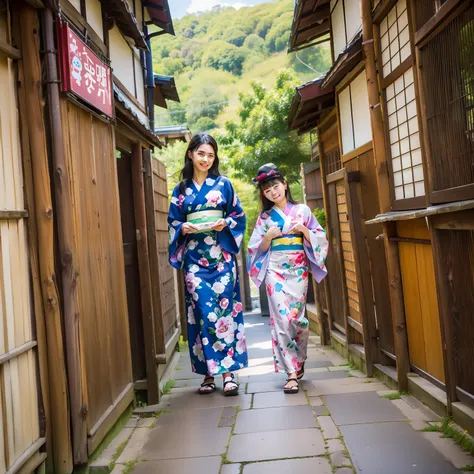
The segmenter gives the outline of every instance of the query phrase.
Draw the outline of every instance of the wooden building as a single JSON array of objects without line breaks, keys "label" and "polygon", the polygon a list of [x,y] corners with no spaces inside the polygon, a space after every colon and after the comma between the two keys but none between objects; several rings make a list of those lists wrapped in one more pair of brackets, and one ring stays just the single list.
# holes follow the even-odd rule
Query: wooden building
[{"label": "wooden building", "polygon": [[331,342],[372,374],[376,372],[397,383],[400,390],[410,390],[418,394],[435,409],[452,415],[464,426],[474,431],[474,421],[468,414],[474,406],[474,347],[471,342],[474,334],[472,315],[474,308],[473,250],[474,168],[474,69],[474,1],[405,0],[297,0],[290,40],[290,50],[297,50],[329,39],[331,43],[333,65],[325,76],[296,89],[288,125],[302,133],[313,130],[318,134],[319,157],[329,240],[328,277],[318,290],[320,330],[326,342]]},{"label": "wooden building", "polygon": [[86,464],[111,429],[132,410],[136,390],[146,390],[149,404],[159,401],[159,380],[174,353],[181,329],[174,284],[174,274],[167,257],[167,186],[164,166],[152,157],[153,148],[162,146],[153,129],[155,98],[166,96],[153,76],[150,43],[152,36],[174,32],[166,0],[47,0],[0,0],[0,76],[2,80],[0,112],[0,388],[0,473],[32,472],[71,473],[75,466]]}]

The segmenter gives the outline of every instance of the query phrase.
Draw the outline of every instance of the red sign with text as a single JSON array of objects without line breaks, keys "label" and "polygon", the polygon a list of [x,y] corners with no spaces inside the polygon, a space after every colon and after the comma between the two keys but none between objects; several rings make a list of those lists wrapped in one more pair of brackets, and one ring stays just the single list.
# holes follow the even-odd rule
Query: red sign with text
[{"label": "red sign with text", "polygon": [[73,93],[102,112],[109,117],[114,118],[112,81],[111,72],[111,68],[104,63],[71,29],[68,23],[60,23],[61,52],[62,91]]}]

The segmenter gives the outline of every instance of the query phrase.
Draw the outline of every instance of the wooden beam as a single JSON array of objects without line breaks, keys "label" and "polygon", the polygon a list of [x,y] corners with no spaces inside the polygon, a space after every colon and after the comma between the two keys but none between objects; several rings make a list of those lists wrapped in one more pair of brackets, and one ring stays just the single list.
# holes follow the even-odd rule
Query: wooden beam
[{"label": "wooden beam", "polygon": [[8,220],[21,219],[27,217],[28,217],[28,211],[26,210],[0,210],[0,220]]},{"label": "wooden beam", "polygon": [[21,53],[18,49],[13,47],[10,45],[5,41],[0,39],[0,55],[2,55],[14,60],[17,60],[21,59]]},{"label": "wooden beam", "polygon": [[45,443],[45,438],[40,438],[28,447],[16,460],[10,467],[8,471],[4,474],[16,474],[28,461],[32,457],[36,454]]},{"label": "wooden beam", "polygon": [[[362,330],[366,360],[367,375],[370,377],[374,375],[374,365],[379,361],[378,338],[375,315],[370,265],[365,233],[362,218],[360,205],[361,199],[357,182],[347,179],[345,182],[347,207],[350,217],[349,221],[353,242],[353,250],[356,270],[360,310],[361,308]],[[348,324],[354,327],[351,323],[348,316]]]},{"label": "wooden beam", "polygon": [[392,237],[397,237],[396,223],[391,222],[383,223],[385,252],[387,260],[387,265],[392,313],[392,321],[393,327],[395,352],[397,364],[396,365],[399,391],[406,392],[408,389],[408,373],[410,370],[410,364],[408,346],[408,338],[406,324],[402,282],[399,258],[399,252],[398,243],[391,240]]},{"label": "wooden beam", "polygon": [[298,32],[306,28],[310,27],[316,23],[320,22],[321,20],[325,20],[329,18],[330,14],[330,5],[328,4],[317,9],[316,12],[311,12],[302,17],[298,23],[298,27],[297,28]]},{"label": "wooden beam", "polygon": [[458,212],[435,216],[433,216],[432,221],[433,226],[435,229],[444,230],[467,231],[474,231],[474,210],[468,210],[466,211]]},{"label": "wooden beam", "polygon": [[37,346],[37,342],[35,341],[30,341],[15,348],[10,351],[7,352],[0,355],[0,365],[4,364],[12,359],[17,357],[26,352]]},{"label": "wooden beam", "polygon": [[345,163],[352,160],[352,159],[356,158],[365,153],[373,149],[373,143],[374,142],[370,141],[365,144],[344,155],[342,155],[341,159],[342,163]]},{"label": "wooden beam", "polygon": [[345,178],[347,173],[346,169],[344,168],[343,168],[333,173],[326,175],[325,179],[327,184],[330,184]]},{"label": "wooden beam", "polygon": [[377,24],[381,22],[383,18],[385,18],[393,7],[397,4],[398,0],[381,0],[381,1],[377,7],[375,13],[373,17],[373,21],[376,25]]},{"label": "wooden beam", "polygon": [[144,182],[143,171],[143,160],[142,147],[140,143],[134,143],[132,147],[132,155],[131,159],[133,194],[134,203],[139,267],[142,310],[142,316],[145,344],[145,356],[148,387],[148,404],[154,404],[159,402],[159,384],[155,359],[156,351],[155,329],[154,325],[153,302],[149,255]]},{"label": "wooden beam", "polygon": [[411,55],[407,58],[389,74],[385,77],[381,79],[381,88],[382,90],[386,89],[389,85],[393,83],[407,71],[412,67],[413,63],[413,58]]},{"label": "wooden beam", "polygon": [[31,273],[36,334],[38,345],[39,371],[43,396],[47,458],[46,463],[48,472],[71,472],[73,467],[66,367],[61,308],[55,271],[54,230],[52,197],[46,127],[44,116],[44,99],[42,87],[43,73],[40,54],[40,46],[38,13],[33,7],[23,6],[14,14],[18,19],[18,28],[16,34],[22,51],[23,59],[18,62],[18,97],[21,125],[21,143],[22,147],[25,200],[28,211],[29,260]]},{"label": "wooden beam", "polygon": [[42,1],[40,0],[25,0],[28,4],[32,6],[33,8],[40,9],[44,8],[44,5]]},{"label": "wooden beam", "polygon": [[439,9],[432,18],[425,23],[415,34],[415,44],[420,48],[422,47],[446,25],[452,18],[469,5],[470,1],[458,0],[447,0]]}]

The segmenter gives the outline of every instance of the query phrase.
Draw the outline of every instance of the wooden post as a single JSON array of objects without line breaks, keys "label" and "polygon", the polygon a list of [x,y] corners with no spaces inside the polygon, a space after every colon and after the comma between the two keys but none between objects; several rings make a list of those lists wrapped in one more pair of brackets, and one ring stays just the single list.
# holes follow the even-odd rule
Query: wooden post
[{"label": "wooden post", "polygon": [[140,282],[142,306],[142,316],[145,344],[145,356],[147,376],[148,398],[148,404],[155,404],[159,402],[159,389],[156,362],[156,351],[155,332],[153,314],[153,304],[151,280],[148,244],[146,210],[145,199],[143,157],[141,143],[134,143],[132,147],[131,165],[132,173],[132,181],[135,215],[137,246],[139,265]]},{"label": "wooden post", "polygon": [[399,260],[399,250],[397,241],[390,241],[390,238],[397,236],[396,223],[392,222],[385,222],[383,226],[385,251],[387,259],[387,265],[392,313],[392,320],[394,336],[394,341],[395,353],[397,358],[396,363],[399,390],[403,392],[408,391],[408,373],[410,370],[410,365],[408,347],[408,339],[404,306],[403,290]]},{"label": "wooden post", "polygon": [[351,216],[350,222],[351,232],[354,239],[353,246],[354,257],[356,262],[356,272],[359,289],[359,298],[361,310],[363,339],[366,358],[367,376],[373,377],[374,365],[379,359],[378,355],[379,351],[375,317],[371,275],[369,259],[369,253],[367,248],[359,201],[361,201],[356,185],[360,180],[358,173],[348,173],[346,185],[347,206]]},{"label": "wooden post", "polygon": [[454,340],[452,322],[455,316],[449,296],[449,288],[452,288],[452,268],[453,264],[449,252],[442,248],[439,238],[438,230],[435,227],[435,221],[431,217],[429,223],[434,261],[435,275],[439,302],[440,318],[440,325],[441,329],[445,377],[446,382],[447,404],[448,415],[452,415],[452,403],[457,400],[456,385],[456,370],[454,358]]},{"label": "wooden post", "polygon": [[43,15],[45,42],[46,75],[48,96],[49,116],[51,123],[51,134],[54,176],[55,202],[57,216],[62,286],[68,376],[71,417],[72,423],[73,457],[74,464],[86,464],[88,460],[87,439],[87,427],[88,397],[81,351],[83,346],[80,326],[81,322],[78,300],[80,282],[75,252],[74,232],[75,226],[73,210],[72,190],[69,183],[67,166],[65,160],[64,141],[60,105],[56,48],[54,37],[55,25],[52,11],[46,8]]},{"label": "wooden post", "polygon": [[[374,152],[374,161],[379,198],[380,209],[383,214],[391,210],[390,186],[388,172],[385,136],[380,95],[378,86],[373,29],[371,0],[361,0],[362,32],[363,45],[365,56],[366,74],[373,140]],[[403,300],[403,292],[401,280],[398,244],[389,241],[388,236],[396,236],[396,225],[384,224],[384,242],[390,285],[390,296],[392,311],[392,322],[394,330],[394,342],[397,361],[397,370],[399,389],[406,392],[408,384],[408,373],[410,369],[408,346],[408,341]]]},{"label": "wooden post", "polygon": [[22,143],[26,201],[29,213],[28,225],[30,257],[31,266],[41,380],[46,421],[47,472],[62,473],[69,473],[73,470],[70,437],[70,416],[67,397],[67,383],[59,298],[54,270],[54,232],[49,169],[44,116],[44,103],[42,93],[42,70],[39,54],[40,48],[38,12],[31,7],[24,4],[19,12],[19,34],[21,41],[22,59],[19,63],[19,103],[22,128]]},{"label": "wooden post", "polygon": [[[316,308],[320,315],[318,316],[320,321],[321,341],[322,345],[331,345],[331,324],[330,317],[332,309],[330,303],[330,299],[329,294],[330,290],[328,282],[326,280],[325,285],[326,291],[324,292],[326,296],[329,315],[324,312],[322,303],[319,301],[316,302],[317,308]],[[320,128],[318,128],[318,140],[317,144],[318,148],[320,169],[322,189],[324,210],[326,218],[326,224],[327,238],[329,242],[331,237],[329,231],[330,226],[328,225],[329,219],[329,205],[326,184],[326,177],[327,175],[326,164],[323,158],[324,152],[320,137]],[[315,292],[315,298],[319,298],[322,292]],[[318,283],[314,282],[314,286],[316,287]],[[321,286],[324,283],[320,283]]]}]

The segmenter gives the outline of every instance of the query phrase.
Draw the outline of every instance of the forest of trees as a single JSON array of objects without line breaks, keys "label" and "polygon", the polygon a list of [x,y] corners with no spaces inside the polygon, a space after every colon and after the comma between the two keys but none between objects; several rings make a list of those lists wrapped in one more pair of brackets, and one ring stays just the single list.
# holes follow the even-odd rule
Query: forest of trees
[{"label": "forest of trees", "polygon": [[238,101],[238,93],[250,91],[252,81],[262,79],[268,81],[278,69],[291,68],[301,81],[312,79],[329,68],[330,54],[327,46],[312,48],[299,52],[298,57],[305,63],[310,65],[314,72],[306,66],[293,54],[286,54],[294,7],[292,0],[279,0],[237,10],[232,7],[215,7],[212,11],[189,15],[174,21],[176,36],[165,35],[155,38],[152,45],[155,73],[174,76],[177,84],[181,103],[170,102],[168,111],[157,110],[156,121],[158,125],[180,124],[187,123],[193,132],[223,127],[226,120],[233,117]]}]

